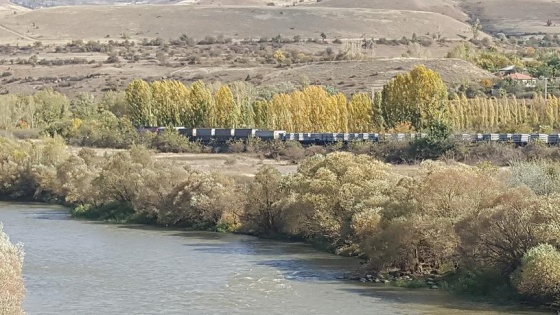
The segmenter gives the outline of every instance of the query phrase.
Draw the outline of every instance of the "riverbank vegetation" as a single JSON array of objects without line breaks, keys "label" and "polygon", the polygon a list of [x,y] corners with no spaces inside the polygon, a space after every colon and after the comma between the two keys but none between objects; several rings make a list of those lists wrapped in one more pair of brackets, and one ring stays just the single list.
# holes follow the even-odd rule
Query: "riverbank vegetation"
[{"label": "riverbank vegetation", "polygon": [[9,237],[5,234],[1,222],[0,225],[0,315],[16,315],[25,314],[23,310],[23,301],[25,292],[22,273],[24,252],[21,245],[15,245],[11,243]]},{"label": "riverbank vegetation", "polygon": [[423,162],[416,172],[404,176],[371,156],[340,152],[318,154],[303,160],[294,174],[282,175],[274,167],[264,166],[250,184],[242,185],[225,176],[197,171],[169,162],[154,159],[151,151],[136,145],[129,150],[98,156],[90,149],[85,148],[76,153],[67,150],[62,138],[45,139],[40,142],[24,142],[0,137],[0,161],[3,172],[0,176],[0,196],[16,199],[31,199],[63,203],[72,207],[73,216],[119,222],[136,222],[169,226],[241,232],[263,236],[279,236],[312,242],[338,254],[366,258],[368,270],[381,273],[390,271],[413,276],[426,275],[437,278],[440,285],[458,292],[474,292],[491,297],[501,296],[540,304],[553,305],[560,299],[559,282],[560,212],[556,206],[560,200],[560,165],[543,161],[513,163],[509,169],[499,169],[487,163],[472,167],[454,162]]}]

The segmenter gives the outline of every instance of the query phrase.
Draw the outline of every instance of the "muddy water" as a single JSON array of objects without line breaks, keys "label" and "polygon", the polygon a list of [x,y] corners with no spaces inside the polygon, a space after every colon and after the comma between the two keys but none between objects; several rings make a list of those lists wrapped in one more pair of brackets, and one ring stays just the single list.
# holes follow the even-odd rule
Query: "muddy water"
[{"label": "muddy water", "polygon": [[543,314],[511,308],[499,308],[456,300],[444,293],[427,290],[404,290],[340,280],[345,271],[356,267],[357,261],[316,251],[305,245],[266,241],[247,236],[223,234],[159,230],[141,227],[109,225],[69,219],[65,209],[45,205],[0,203],[0,219],[13,242],[24,242],[26,254],[24,275],[27,289],[26,309],[29,314],[473,314]]}]

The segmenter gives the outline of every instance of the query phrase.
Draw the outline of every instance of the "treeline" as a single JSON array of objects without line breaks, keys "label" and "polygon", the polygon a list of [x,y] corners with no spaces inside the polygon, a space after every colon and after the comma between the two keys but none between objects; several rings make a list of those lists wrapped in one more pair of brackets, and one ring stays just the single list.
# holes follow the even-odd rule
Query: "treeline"
[{"label": "treeline", "polygon": [[560,297],[560,252],[560,213],[557,205],[560,200],[560,166],[544,162],[518,163],[505,172],[485,164],[477,167],[437,162],[424,162],[415,174],[406,176],[396,172],[386,164],[367,156],[341,152],[313,156],[304,160],[294,174],[283,176],[274,167],[264,166],[248,186],[239,185],[226,176],[197,171],[153,158],[151,152],[140,147],[99,157],[89,148],[71,154],[61,138],[47,139],[38,143],[16,141],[0,138],[0,196],[18,199],[35,199],[61,202],[74,207],[73,216],[122,222],[134,222],[241,232],[266,236],[274,235],[304,240],[321,245],[339,254],[359,256],[367,259],[370,270],[380,272],[395,270],[411,274],[453,274],[440,284],[461,292],[473,292],[491,297],[498,293],[542,304],[557,302]]},{"label": "treeline", "polygon": [[23,307],[24,296],[25,292],[22,273],[24,253],[21,245],[15,245],[11,243],[9,237],[4,233],[2,224],[0,222],[0,309],[0,314],[15,315],[25,314]]},{"label": "treeline", "polygon": [[463,95],[450,101],[447,113],[448,121],[451,127],[456,131],[461,132],[485,132],[530,133],[534,132],[551,133],[560,127],[560,98],[550,95],[546,101],[542,95],[535,95],[533,99],[518,99],[514,97],[494,98],[480,98],[468,99]]},{"label": "treeline", "polygon": [[348,132],[353,129],[358,132],[371,130],[382,126],[374,126],[371,116],[371,97],[365,94],[355,94],[349,101],[343,93],[331,93],[319,86],[310,86],[298,91],[276,94],[267,99],[259,97],[235,86],[222,85],[213,91],[200,81],[188,86],[176,81],[157,81],[150,83],[140,80],[135,80],[126,89],[126,100],[130,108],[130,118],[135,126],[175,126],[233,128],[255,128],[291,131],[319,131]]},{"label": "treeline", "polygon": [[428,131],[436,126],[443,126],[455,132],[552,132],[560,126],[560,99],[551,95],[547,100],[537,94],[533,99],[493,98],[454,96],[449,100],[445,85],[438,74],[422,66],[418,66],[410,72],[396,76],[374,95],[357,93],[348,98],[342,94],[322,86],[307,86],[300,90],[288,88],[283,91],[263,91],[243,82],[224,85],[216,83],[208,85],[198,81],[189,86],[177,81],[157,81],[149,83],[141,80],[134,80],[124,92],[110,92],[98,97],[88,94],[81,94],[72,100],[50,88],[31,95],[0,95],[0,129],[21,131],[33,130],[61,135],[71,143],[96,146],[127,147],[133,143],[138,143],[135,128],[139,126],[173,126],[235,128],[254,128],[280,130],[291,132],[395,132]]},{"label": "treeline", "polygon": [[210,127],[235,128],[243,127],[279,130],[285,130],[289,132],[366,132],[383,130],[404,124],[409,124],[418,129],[426,127],[430,120],[443,113],[447,94],[445,85],[438,74],[423,66],[418,66],[408,73],[399,75],[384,87],[383,93],[378,93],[374,96],[362,93],[356,93],[349,99],[342,93],[330,92],[320,86],[309,86],[300,91],[274,94],[269,98],[256,98],[250,94],[235,92],[227,85],[220,86],[214,93],[201,82],[196,82],[188,87],[178,81],[158,81],[151,83],[140,80],[133,81],[126,90],[126,99],[130,109],[132,124],[143,126],[169,126]]},{"label": "treeline", "polygon": [[383,91],[373,94],[355,93],[348,99],[345,95],[327,90],[319,86],[311,86],[291,92],[274,94],[268,99],[256,96],[234,85],[233,89],[226,85],[217,86],[213,92],[201,82],[197,82],[188,87],[178,81],[158,81],[150,83],[140,80],[133,81],[126,90],[126,99],[133,124],[143,126],[182,126],[228,128],[253,128],[283,130],[291,132],[406,132],[425,130],[435,121],[446,124],[455,132],[551,132],[560,125],[560,99],[550,95],[546,101],[541,95],[536,95],[531,99],[517,99],[513,97],[492,98],[480,97],[468,99],[465,94],[448,99],[446,87],[438,74],[420,65],[408,73],[399,75],[385,85]]}]

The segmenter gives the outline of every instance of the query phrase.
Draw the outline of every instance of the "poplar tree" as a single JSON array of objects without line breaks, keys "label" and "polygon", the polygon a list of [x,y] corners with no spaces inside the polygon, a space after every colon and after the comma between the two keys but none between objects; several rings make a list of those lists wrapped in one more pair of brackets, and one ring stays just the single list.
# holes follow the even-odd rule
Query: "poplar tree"
[{"label": "poplar tree", "polygon": [[385,122],[388,128],[394,127],[396,124],[410,122],[416,130],[421,130],[427,128],[433,120],[442,120],[446,107],[447,99],[448,95],[446,86],[438,73],[423,66],[419,65],[406,74],[399,74],[384,86],[382,95],[383,101],[383,110]]}]

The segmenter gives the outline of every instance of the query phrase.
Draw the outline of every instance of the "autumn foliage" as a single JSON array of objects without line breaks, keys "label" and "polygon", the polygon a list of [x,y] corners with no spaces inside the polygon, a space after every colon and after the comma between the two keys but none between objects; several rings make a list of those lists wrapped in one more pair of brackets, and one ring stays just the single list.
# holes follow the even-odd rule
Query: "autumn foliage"
[{"label": "autumn foliage", "polygon": [[446,88],[439,75],[423,66],[418,66],[407,74],[398,76],[385,86],[383,94],[379,93],[372,95],[357,92],[349,99],[342,93],[331,94],[321,86],[310,86],[299,91],[275,94],[269,99],[256,98],[238,85],[233,88],[225,84],[211,89],[199,80],[188,87],[178,81],[157,81],[149,83],[139,79],[130,83],[126,91],[126,99],[131,109],[131,118],[134,125],[149,126],[179,126],[229,128],[251,127],[264,129],[283,130],[290,132],[374,132],[392,128],[404,123],[410,123],[419,130],[427,126],[430,120],[443,118],[447,96]]},{"label": "autumn foliage", "polygon": [[178,81],[158,81],[151,83],[136,79],[127,88],[126,97],[131,109],[131,118],[134,124],[145,126],[174,126],[234,128],[252,127],[266,129],[284,130],[292,132],[304,130],[312,132],[317,131],[347,132],[352,131],[363,132],[381,128],[381,125],[375,125],[372,119],[372,101],[370,96],[363,94],[356,94],[349,100],[341,93],[332,95],[320,86],[311,86],[299,91],[276,94],[269,99],[254,99],[254,95],[248,94],[246,89],[221,85],[213,90],[199,80],[188,87]]},{"label": "autumn foliage", "polygon": [[5,315],[15,315],[24,314],[23,308],[24,290],[23,278],[22,274],[24,253],[21,245],[15,245],[11,243],[9,237],[5,234],[1,222],[0,224],[0,314]]},{"label": "autumn foliage", "polygon": [[[560,127],[560,99],[551,95],[547,100],[537,94],[531,99],[518,99],[514,97],[490,98],[484,97],[468,98],[462,94],[448,98],[445,85],[437,73],[420,65],[408,72],[398,75],[385,85],[383,91],[378,91],[373,94],[359,92],[348,96],[321,86],[307,86],[299,90],[293,88],[280,92],[258,89],[244,82],[206,84],[200,80],[188,86],[178,81],[171,80],[148,82],[141,80],[133,80],[124,92],[109,92],[98,99],[88,94],[81,94],[71,100],[64,95],[49,89],[30,95],[0,95],[0,109],[5,114],[0,119],[0,129],[16,130],[33,129],[61,135],[73,143],[77,142],[87,145],[97,145],[126,147],[125,141],[115,138],[120,133],[130,133],[136,126],[171,126],[233,128],[255,128],[293,132],[426,132],[434,121],[447,125],[455,132],[547,133]],[[120,131],[113,134],[109,130]]]},{"label": "autumn foliage", "polygon": [[140,80],[133,81],[126,90],[126,99],[130,107],[132,122],[138,126],[177,126],[231,128],[255,128],[281,130],[292,132],[398,132],[425,131],[435,121],[446,124],[457,132],[515,132],[519,133],[550,132],[560,125],[560,100],[552,95],[547,100],[537,95],[532,99],[518,99],[514,97],[492,98],[477,97],[469,99],[464,95],[457,95],[448,100],[447,89],[439,74],[423,66],[418,66],[407,73],[399,74],[385,85],[382,91],[374,94],[356,93],[349,98],[340,93],[331,94],[321,86],[311,86],[291,92],[274,94],[268,98],[258,97],[243,84],[207,86],[199,80],[188,87],[178,81],[157,81],[150,83]]},{"label": "autumn foliage", "polygon": [[416,130],[421,130],[428,127],[431,121],[443,119],[447,106],[447,88],[439,74],[421,65],[416,67],[409,72],[404,74],[399,74],[384,86],[382,94],[382,98],[383,114],[387,127],[393,127],[397,124],[410,122]]},{"label": "autumn foliage", "polygon": [[[313,242],[341,254],[367,257],[369,267],[377,271],[396,270],[416,274],[462,270],[491,269],[516,279],[512,284],[522,294],[548,301],[560,298],[549,280],[534,282],[525,272],[539,279],[545,270],[547,275],[556,275],[555,252],[532,255],[530,250],[542,244],[548,244],[557,250],[560,246],[560,214],[556,206],[560,201],[560,167],[546,162],[517,164],[507,171],[489,167],[474,167],[461,164],[426,161],[413,173],[405,175],[369,156],[342,152],[315,155],[302,161],[295,174],[283,175],[270,166],[263,167],[249,186],[240,185],[227,176],[197,171],[154,158],[149,150],[136,146],[128,150],[100,156],[90,149],[83,149],[76,154],[68,150],[60,138],[45,139],[41,142],[24,142],[0,138],[0,165],[3,170],[0,180],[0,196],[21,199],[51,200],[73,205],[75,216],[123,222],[137,222],[206,229],[232,230],[261,235],[282,235]],[[535,256],[535,260],[526,259],[527,255]],[[535,181],[539,174],[548,174]]]}]

